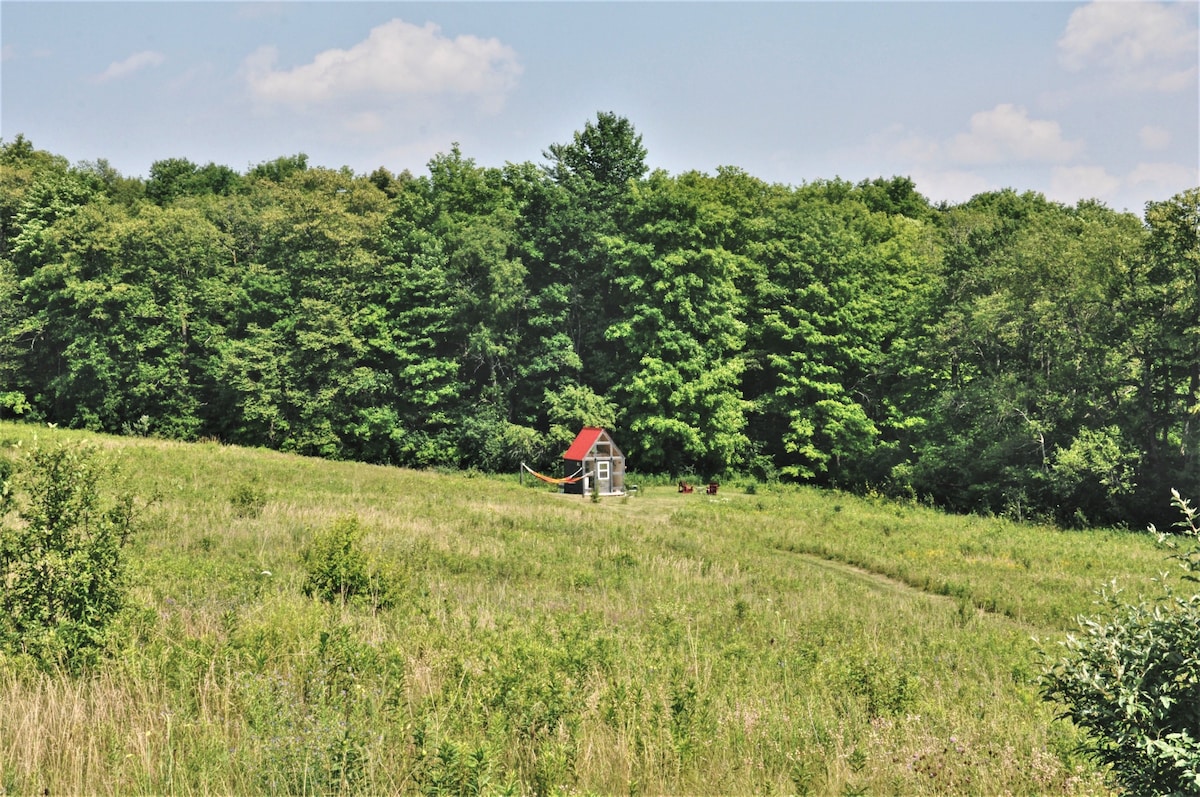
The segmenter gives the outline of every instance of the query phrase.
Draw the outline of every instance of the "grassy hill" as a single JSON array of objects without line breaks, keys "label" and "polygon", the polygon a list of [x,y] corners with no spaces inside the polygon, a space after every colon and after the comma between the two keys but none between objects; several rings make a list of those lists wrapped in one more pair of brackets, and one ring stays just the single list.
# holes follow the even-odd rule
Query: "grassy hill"
[{"label": "grassy hill", "polygon": [[[684,495],[664,486],[598,502],[501,477],[416,472],[222,446],[107,437],[0,423],[0,451],[86,438],[119,463],[127,485],[150,502],[128,552],[132,594],[102,665],[84,676],[49,674],[0,655],[0,793],[541,793],[1092,794],[1103,790],[1099,773],[1074,755],[1076,737],[1037,696],[1038,638],[1051,650],[1110,579],[1135,593],[1157,572],[1163,558],[1150,535],[1110,531],[1067,532],[799,488],[723,485],[718,496]],[[302,552],[314,537],[351,519],[364,531],[359,550],[389,587],[386,609],[370,599],[331,603],[306,595]]]}]

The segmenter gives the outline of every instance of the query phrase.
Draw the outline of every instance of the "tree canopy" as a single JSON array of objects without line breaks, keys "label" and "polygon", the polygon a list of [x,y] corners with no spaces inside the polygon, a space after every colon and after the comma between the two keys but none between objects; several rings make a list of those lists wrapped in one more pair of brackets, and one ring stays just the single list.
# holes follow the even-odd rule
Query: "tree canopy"
[{"label": "tree canopy", "polygon": [[1200,494],[1200,187],[1148,205],[1144,219],[1088,201],[1071,207],[1012,190],[983,193],[962,204],[932,206],[908,177],[778,186],[728,166],[713,174],[650,172],[642,139],[628,118],[601,112],[568,141],[547,146],[542,164],[479,165],[456,146],[429,161],[427,174],[354,173],[311,165],[302,152],[238,171],[181,157],[155,162],[146,179],[123,177],[104,161],[74,165],[20,137],[0,144],[0,414],[97,430],[267,446],[307,454],[419,467],[552,468],[580,424],[610,426],[638,471],[714,477],[737,472],[902,495],[952,508],[1079,524],[1148,522],[1172,489]]}]

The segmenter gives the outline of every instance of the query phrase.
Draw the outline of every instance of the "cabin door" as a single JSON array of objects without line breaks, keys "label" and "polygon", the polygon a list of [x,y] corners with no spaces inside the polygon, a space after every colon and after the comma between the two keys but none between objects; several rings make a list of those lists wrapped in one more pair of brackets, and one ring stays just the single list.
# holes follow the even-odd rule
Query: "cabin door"
[{"label": "cabin door", "polygon": [[597,490],[602,494],[606,494],[612,492],[611,487],[611,460],[597,460],[596,465]]}]

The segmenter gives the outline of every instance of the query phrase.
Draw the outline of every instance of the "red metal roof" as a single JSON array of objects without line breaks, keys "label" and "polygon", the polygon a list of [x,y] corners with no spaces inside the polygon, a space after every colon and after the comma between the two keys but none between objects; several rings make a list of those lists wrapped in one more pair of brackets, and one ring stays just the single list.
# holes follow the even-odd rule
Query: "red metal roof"
[{"label": "red metal roof", "polygon": [[569,448],[563,456],[563,460],[576,461],[583,461],[587,455],[600,437],[604,433],[604,429],[599,427],[584,427],[579,433]]}]

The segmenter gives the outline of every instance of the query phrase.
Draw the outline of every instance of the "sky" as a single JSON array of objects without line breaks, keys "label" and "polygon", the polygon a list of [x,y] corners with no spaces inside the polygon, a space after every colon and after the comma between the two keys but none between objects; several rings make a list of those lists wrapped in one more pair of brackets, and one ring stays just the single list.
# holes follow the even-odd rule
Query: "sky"
[{"label": "sky", "polygon": [[153,162],[173,157],[243,170],[280,157],[305,153],[311,166],[427,174],[430,159],[455,145],[480,166],[547,162],[544,153],[605,111],[626,117],[642,136],[649,166],[677,174],[733,166],[770,183],[800,185],[821,180],[909,176],[930,201],[958,203],[984,191],[1012,188],[1069,204],[1089,198],[1132,213],[1200,183],[1199,2],[1004,2],[823,0],[815,2],[236,2],[74,2],[3,0],[0,6],[0,138],[11,142],[18,134],[73,163],[104,160],[127,176],[147,176]]}]

